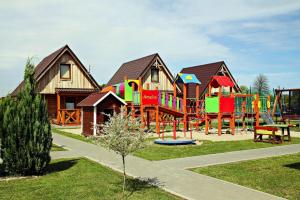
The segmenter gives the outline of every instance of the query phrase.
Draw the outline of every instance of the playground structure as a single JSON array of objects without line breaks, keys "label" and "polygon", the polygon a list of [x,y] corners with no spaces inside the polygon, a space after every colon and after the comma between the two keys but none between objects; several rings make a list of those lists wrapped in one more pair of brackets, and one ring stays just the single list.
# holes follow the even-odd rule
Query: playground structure
[{"label": "playground structure", "polygon": [[[205,133],[208,134],[209,127],[211,126],[211,123],[213,119],[217,119],[218,121],[218,135],[221,135],[222,127],[222,121],[226,119],[230,121],[230,124],[231,132],[234,136],[235,130],[235,125],[234,102],[234,97],[232,92],[232,88],[235,84],[226,76],[213,76],[210,82],[209,81],[208,92],[205,98]],[[224,87],[229,87],[229,95],[225,96],[223,92],[222,91],[226,88]],[[213,88],[219,89],[216,95],[213,95],[212,92]]]},{"label": "playground structure", "polygon": [[[147,127],[149,131],[150,127],[151,121],[155,121],[155,129],[157,134],[164,140],[165,125],[168,123],[173,125],[173,138],[175,141],[177,137],[176,135],[177,127],[182,121],[184,133],[186,133],[189,126],[191,126],[189,119],[196,116],[196,112],[199,113],[198,108],[198,104],[196,105],[197,109],[193,112],[189,109],[187,96],[188,84],[196,84],[197,90],[200,82],[195,75],[191,74],[178,74],[178,75],[173,84],[173,92],[161,91],[156,88],[155,90],[149,90],[149,84],[146,84],[146,89],[143,88],[141,79],[137,80],[130,80],[124,77],[124,82],[116,84],[117,85],[107,87],[102,90],[102,92],[113,91],[120,97],[125,100],[127,104],[126,108],[128,113],[130,112],[133,118],[134,117],[140,116],[142,123],[142,127]],[[183,97],[180,97],[177,93],[177,84],[183,84]],[[190,132],[190,139],[192,139],[192,132]],[[195,99],[199,99],[198,95]]]},{"label": "playground structure", "polygon": [[[189,139],[193,139],[193,129],[199,130],[199,125],[205,121],[205,133],[208,134],[213,120],[217,120],[218,126],[217,132],[220,137],[225,120],[228,120],[231,134],[234,135],[237,130],[236,123],[238,119],[242,122],[242,131],[254,130],[254,126],[259,126],[261,117],[267,123],[274,123],[270,115],[271,104],[270,100],[270,96],[260,96],[257,94],[245,94],[233,93],[233,89],[234,83],[226,76],[212,76],[208,86],[208,92],[203,100],[199,98],[199,86],[201,83],[194,74],[187,74],[179,73],[176,77],[173,86],[173,91],[161,91],[156,88],[153,90],[149,90],[149,84],[145,84],[145,89],[143,88],[141,79],[137,80],[131,80],[124,76],[124,82],[120,83],[104,88],[102,92],[112,91],[124,100],[127,104],[126,108],[128,113],[131,113],[132,117],[140,117],[142,122],[142,127],[146,127],[149,131],[151,122],[155,122],[155,131],[161,139],[165,140],[165,127],[168,124],[173,126],[173,139],[176,140],[178,127],[182,124],[184,136],[186,138],[189,131]],[[188,84],[195,84],[196,94],[195,98],[187,98],[188,88]],[[182,93],[178,95],[177,84],[182,86]]]}]

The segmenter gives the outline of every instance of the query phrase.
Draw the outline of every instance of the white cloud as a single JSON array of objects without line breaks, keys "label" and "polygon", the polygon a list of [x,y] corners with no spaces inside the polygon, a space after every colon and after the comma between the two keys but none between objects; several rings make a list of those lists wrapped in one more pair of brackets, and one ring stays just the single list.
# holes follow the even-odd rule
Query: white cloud
[{"label": "white cloud", "polygon": [[[234,60],[238,55],[228,46],[213,39],[212,35],[222,37],[222,34],[229,34],[243,42],[252,42],[256,34],[243,33],[243,29],[258,29],[266,27],[270,30],[278,31],[281,24],[272,23],[266,24],[260,23],[254,20],[283,14],[287,14],[300,9],[300,1],[213,1],[185,1],[181,0],[175,1],[109,1],[57,1],[48,2],[38,1],[9,1],[1,2],[0,13],[0,45],[0,71],[7,70],[21,70],[28,56],[35,56],[36,60],[40,60],[53,51],[68,43],[86,65],[92,65],[93,74],[98,81],[102,83],[107,81],[117,69],[121,63],[145,55],[156,52],[160,53],[167,63],[171,63],[171,69],[177,72],[183,63],[185,66],[220,60]],[[14,88],[20,80],[12,80],[1,75],[0,84],[0,96]],[[268,41],[263,41],[271,44],[274,40],[270,36]],[[241,27],[235,27],[237,21]],[[7,83],[11,84],[7,88]]]}]

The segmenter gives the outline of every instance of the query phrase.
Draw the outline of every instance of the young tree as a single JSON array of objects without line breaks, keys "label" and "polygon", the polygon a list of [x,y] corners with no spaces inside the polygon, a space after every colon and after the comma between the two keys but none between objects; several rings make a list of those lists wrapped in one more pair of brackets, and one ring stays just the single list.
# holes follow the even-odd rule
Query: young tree
[{"label": "young tree", "polygon": [[265,75],[261,74],[259,74],[255,79],[253,85],[253,89],[260,95],[265,95],[269,94],[269,87],[270,89],[268,79]]},{"label": "young tree", "polygon": [[48,117],[47,108],[44,100],[41,96],[35,92],[34,67],[29,58],[25,66],[24,82],[24,88],[19,93],[16,98],[6,97],[1,104],[3,104],[2,134],[1,139],[2,139],[3,165],[4,173],[12,175],[22,175],[41,174],[50,161],[50,151],[52,143],[52,138],[50,124]]},{"label": "young tree", "polygon": [[125,157],[139,149],[143,148],[145,145],[145,134],[141,126],[140,120],[137,118],[132,118],[131,114],[126,114],[125,109],[121,107],[121,112],[117,114],[118,113],[114,113],[111,117],[110,115],[110,120],[103,125],[102,130],[103,134],[100,135],[100,140],[99,144],[111,150],[120,155],[121,155],[123,167],[123,198],[124,196],[125,189],[126,183],[126,168]]}]

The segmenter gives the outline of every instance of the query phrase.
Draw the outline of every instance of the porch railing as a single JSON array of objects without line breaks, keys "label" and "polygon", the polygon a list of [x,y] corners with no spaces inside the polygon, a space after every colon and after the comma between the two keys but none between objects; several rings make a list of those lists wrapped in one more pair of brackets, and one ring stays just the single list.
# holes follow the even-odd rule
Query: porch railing
[{"label": "porch railing", "polygon": [[80,109],[59,109],[57,115],[57,123],[62,125],[73,124],[79,125],[81,121],[80,122],[81,116],[81,114]]}]

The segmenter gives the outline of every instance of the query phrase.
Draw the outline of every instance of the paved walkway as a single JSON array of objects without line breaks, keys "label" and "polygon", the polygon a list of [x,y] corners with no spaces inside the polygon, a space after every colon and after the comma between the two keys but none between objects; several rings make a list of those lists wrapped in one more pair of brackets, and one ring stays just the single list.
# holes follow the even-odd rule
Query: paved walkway
[{"label": "paved walkway", "polygon": [[[126,159],[127,163],[127,173],[134,177],[157,178],[163,185],[164,189],[172,193],[187,199],[206,199],[227,200],[254,199],[258,200],[277,199],[283,199],[278,197],[238,185],[214,178],[192,172],[185,169],[192,167],[213,165],[223,163],[234,162],[244,160],[254,159],[293,153],[300,152],[300,145],[290,145],[284,146],[242,151],[193,157],[167,160],[163,161],[150,161],[129,155]],[[60,145],[67,147],[71,151],[58,151],[51,154],[52,158],[75,157],[86,157],[118,171],[122,171],[122,165],[120,156],[101,147],[53,133],[54,143]]]}]

